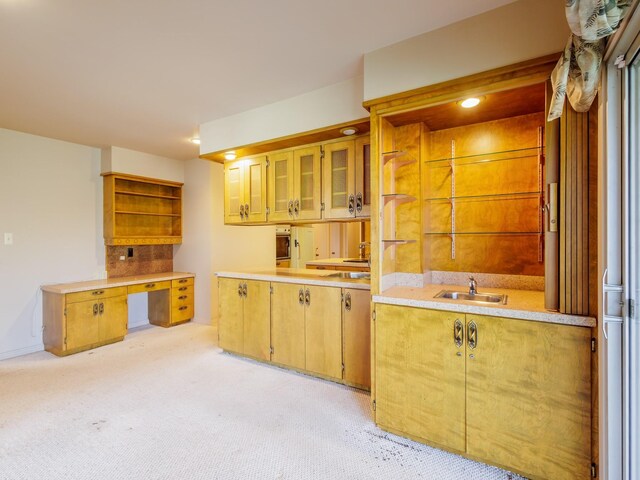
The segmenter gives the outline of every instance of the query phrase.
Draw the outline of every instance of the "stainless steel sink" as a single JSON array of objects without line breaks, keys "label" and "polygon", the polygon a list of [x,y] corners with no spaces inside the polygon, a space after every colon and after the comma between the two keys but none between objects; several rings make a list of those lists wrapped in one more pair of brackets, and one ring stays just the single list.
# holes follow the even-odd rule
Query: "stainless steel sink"
[{"label": "stainless steel sink", "polygon": [[343,262],[354,263],[368,263],[369,261],[368,259],[352,258],[348,259],[344,259]]},{"label": "stainless steel sink", "polygon": [[436,294],[434,298],[442,298],[456,300],[472,301],[472,302],[492,304],[501,304],[506,305],[508,296],[501,294],[487,294],[477,293],[472,295],[467,292],[454,291],[448,290],[443,290]]},{"label": "stainless steel sink", "polygon": [[372,275],[368,272],[337,272],[326,276],[329,277],[335,277],[349,279],[370,279]]}]

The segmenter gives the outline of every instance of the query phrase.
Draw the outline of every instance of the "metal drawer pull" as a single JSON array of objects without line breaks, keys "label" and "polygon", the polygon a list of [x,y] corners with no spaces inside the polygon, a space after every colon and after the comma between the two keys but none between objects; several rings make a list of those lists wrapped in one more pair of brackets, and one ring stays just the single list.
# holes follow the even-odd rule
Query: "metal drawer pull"
[{"label": "metal drawer pull", "polygon": [[245,217],[248,218],[249,216],[249,204],[247,204],[249,203],[245,204]]},{"label": "metal drawer pull", "polygon": [[293,206],[294,214],[295,216],[299,215],[300,207],[300,203],[299,199],[296,199],[294,203],[294,208]]},{"label": "metal drawer pull", "polygon": [[345,310],[347,311],[351,311],[351,297],[350,293],[347,293],[345,296]]},{"label": "metal drawer pull", "polygon": [[92,295],[100,295],[104,294],[104,290],[96,290],[98,291],[94,291],[93,290]]},{"label": "metal drawer pull", "polygon": [[101,316],[104,312],[104,305],[105,304],[101,303],[99,305],[99,312]]},{"label": "metal drawer pull", "polygon": [[94,304],[93,307],[93,314],[95,317],[98,313],[98,304]]},{"label": "metal drawer pull", "polygon": [[246,299],[247,295],[247,289],[248,291],[247,285],[248,284],[244,283],[242,288],[243,292],[243,295]]},{"label": "metal drawer pull", "polygon": [[299,291],[299,304],[302,305],[304,304],[304,292],[302,288]]},{"label": "metal drawer pull", "polygon": [[476,348],[478,343],[477,332],[477,326],[474,321],[471,321],[468,325],[468,344],[469,348],[474,349]]},{"label": "metal drawer pull", "polygon": [[157,285],[155,283],[152,283],[145,285],[145,288],[153,288]]},{"label": "metal drawer pull", "polygon": [[353,214],[355,210],[355,199],[354,195],[349,195],[348,200],[348,210],[350,214]]},{"label": "metal drawer pull", "polygon": [[185,283],[189,280],[185,279],[182,279],[178,280],[178,283]]},{"label": "metal drawer pull", "polygon": [[359,214],[362,211],[363,207],[363,197],[362,193],[357,193],[356,198],[356,210]]},{"label": "metal drawer pull", "polygon": [[178,288],[178,291],[186,291],[187,289],[187,287],[182,287]]},{"label": "metal drawer pull", "polygon": [[[241,298],[243,295],[242,283],[239,283],[238,288],[238,294]],[[181,290],[180,288],[179,290]]]},{"label": "metal drawer pull", "polygon": [[462,322],[458,319],[456,319],[454,323],[454,342],[457,347],[461,347],[464,341],[464,328]]},{"label": "metal drawer pull", "polygon": [[184,295],[180,296],[177,298],[180,300],[184,300],[188,298],[188,296]]},{"label": "metal drawer pull", "polygon": [[181,311],[188,309],[187,308],[189,307],[185,306],[182,306],[177,309]]},{"label": "metal drawer pull", "polygon": [[289,216],[293,216],[293,208],[294,204],[293,200],[290,200],[288,203],[288,212]]},{"label": "metal drawer pull", "polygon": [[310,292],[308,288],[305,293],[305,304],[308,306],[310,306]]}]

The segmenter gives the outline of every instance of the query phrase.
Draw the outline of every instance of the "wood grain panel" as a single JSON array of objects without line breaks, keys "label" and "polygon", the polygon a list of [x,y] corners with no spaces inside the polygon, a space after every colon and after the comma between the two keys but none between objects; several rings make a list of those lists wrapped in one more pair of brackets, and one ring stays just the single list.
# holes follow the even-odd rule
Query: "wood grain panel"
[{"label": "wood grain panel", "polygon": [[397,430],[431,443],[461,452],[465,452],[465,368],[464,345],[457,347],[453,339],[454,323],[458,318],[464,324],[464,315],[413,308],[376,304],[376,421],[381,427]]},{"label": "wood grain panel", "polygon": [[99,313],[99,342],[108,342],[123,339],[128,330],[128,318],[127,295],[108,298],[101,301],[103,313]]},{"label": "wood grain panel", "polygon": [[503,465],[532,477],[558,480],[590,478],[591,426],[590,329],[570,326],[473,315],[467,315],[467,324],[473,321],[477,326],[477,347],[473,351],[467,346],[467,454],[496,464]]},{"label": "wood grain panel", "polygon": [[308,292],[309,303],[305,309],[305,330],[306,370],[325,376],[338,379],[342,379],[342,316],[341,289],[332,287],[305,286],[305,292]]},{"label": "wood grain panel", "polygon": [[262,360],[269,360],[271,343],[270,338],[270,282],[245,280],[247,287],[247,293],[244,300],[243,349],[243,354]]},{"label": "wood grain panel", "polygon": [[238,287],[241,282],[239,279],[223,278],[219,278],[219,311],[220,315],[218,329],[218,344],[220,348],[238,353],[243,353],[243,337],[244,333],[243,324],[243,299],[238,293]]},{"label": "wood grain panel", "polygon": [[371,298],[369,292],[362,290],[344,289],[344,296],[350,295],[351,308],[347,311],[345,302],[343,305],[343,345],[344,381],[349,384],[369,388],[371,383],[370,341],[371,343],[370,328],[371,317],[370,312],[370,304]]},{"label": "wood grain panel", "polygon": [[271,301],[271,343],[273,350],[271,358],[273,362],[305,370],[305,330],[304,305],[299,303],[299,293],[302,288],[304,292],[304,286],[299,284],[274,283],[272,284],[273,290]]}]

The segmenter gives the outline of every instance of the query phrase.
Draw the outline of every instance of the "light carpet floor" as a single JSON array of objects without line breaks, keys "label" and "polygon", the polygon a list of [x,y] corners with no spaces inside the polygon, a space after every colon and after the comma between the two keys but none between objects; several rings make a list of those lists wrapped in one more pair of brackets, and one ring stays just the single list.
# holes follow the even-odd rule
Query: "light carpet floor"
[{"label": "light carpet floor", "polygon": [[520,478],[516,475],[389,434],[374,426],[369,410],[369,394],[354,389],[227,354],[216,347],[213,327],[188,323],[171,329],[151,327],[130,333],[123,342],[62,358],[42,352],[0,362],[0,478],[13,480],[134,479],[385,479],[484,480]]}]

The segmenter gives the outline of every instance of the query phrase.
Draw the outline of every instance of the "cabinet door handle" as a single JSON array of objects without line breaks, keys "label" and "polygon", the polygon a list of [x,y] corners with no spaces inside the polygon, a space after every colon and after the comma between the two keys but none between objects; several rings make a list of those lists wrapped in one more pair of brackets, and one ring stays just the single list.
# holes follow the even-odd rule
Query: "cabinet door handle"
[{"label": "cabinet door handle", "polygon": [[178,288],[178,291],[186,291],[187,289],[187,287],[182,287]]},{"label": "cabinet door handle", "polygon": [[242,289],[242,293],[245,298],[247,297],[247,294],[248,288],[246,283],[244,283]]},{"label": "cabinet door handle", "polygon": [[178,280],[178,283],[185,283],[189,280],[185,279],[182,279]]},{"label": "cabinet door handle", "polygon": [[293,208],[295,217],[299,215],[300,207],[300,203],[299,199],[296,199],[294,203],[294,207]]},{"label": "cabinet door handle", "polygon": [[345,298],[345,309],[346,311],[350,311],[351,309],[351,297],[350,293],[346,293]]},{"label": "cabinet door handle", "polygon": [[362,211],[363,207],[363,197],[362,193],[357,193],[356,198],[356,210],[359,214]]},{"label": "cabinet door handle", "polygon": [[93,307],[93,314],[95,317],[98,313],[98,304],[94,304]]},{"label": "cabinet door handle", "polygon": [[245,218],[248,219],[249,215],[249,204],[247,204],[249,203],[245,204]]},{"label": "cabinet door handle", "polygon": [[92,295],[97,296],[104,294],[104,290],[96,290],[98,291],[94,291],[93,290]]},{"label": "cabinet door handle", "polygon": [[310,306],[310,290],[308,289],[306,289],[305,296],[305,304],[308,306]]},{"label": "cabinet door handle", "polygon": [[185,306],[182,306],[177,309],[181,311],[188,309],[187,308],[189,307]]},{"label": "cabinet door handle", "polygon": [[239,210],[240,218],[243,219],[245,214],[244,213],[244,205],[240,205]]},{"label": "cabinet door handle", "polygon": [[184,300],[188,298],[188,296],[184,295],[180,296],[177,298],[180,300]]},{"label": "cabinet door handle", "polygon": [[241,298],[243,295],[243,291],[242,284],[241,281],[238,285],[238,294]]},{"label": "cabinet door handle", "polygon": [[472,320],[468,325],[468,345],[470,349],[474,349],[477,347],[478,343],[478,329],[476,323]]},{"label": "cabinet door handle", "polygon": [[104,312],[104,305],[105,304],[101,303],[99,305],[99,313],[101,316]]},{"label": "cabinet door handle", "polygon": [[299,304],[302,305],[304,304],[304,292],[302,288],[300,288],[299,293]]},{"label": "cabinet door handle", "polygon": [[354,214],[355,208],[355,199],[354,195],[349,195],[348,200],[348,210],[350,214]]},{"label": "cabinet door handle", "polygon": [[462,322],[458,319],[456,319],[454,323],[454,342],[456,346],[457,347],[461,347],[464,341],[464,328]]},{"label": "cabinet door handle", "polygon": [[148,288],[153,288],[157,285],[155,283],[152,283],[145,285],[145,288],[150,289]]},{"label": "cabinet door handle", "polygon": [[288,214],[289,216],[293,216],[293,210],[294,204],[293,200],[290,200],[288,203]]}]

